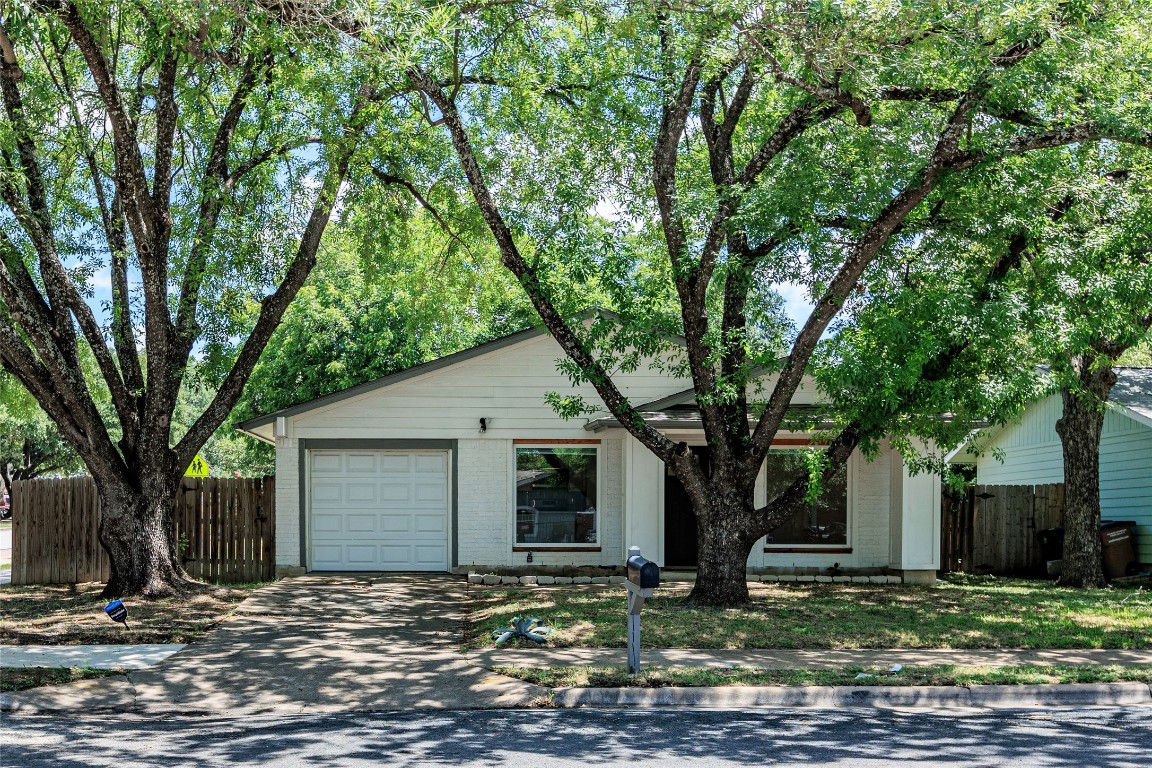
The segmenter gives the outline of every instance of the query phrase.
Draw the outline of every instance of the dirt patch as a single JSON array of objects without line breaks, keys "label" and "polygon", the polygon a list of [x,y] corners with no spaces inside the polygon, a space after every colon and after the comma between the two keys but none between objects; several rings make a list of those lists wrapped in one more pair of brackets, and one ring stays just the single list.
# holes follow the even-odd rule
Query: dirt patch
[{"label": "dirt patch", "polygon": [[252,591],[251,587],[214,587],[195,594],[157,600],[124,599],[128,609],[127,628],[110,620],[103,611],[107,601],[99,596],[104,584],[94,582],[76,585],[0,586],[0,645],[41,645],[189,643],[228,617]]}]

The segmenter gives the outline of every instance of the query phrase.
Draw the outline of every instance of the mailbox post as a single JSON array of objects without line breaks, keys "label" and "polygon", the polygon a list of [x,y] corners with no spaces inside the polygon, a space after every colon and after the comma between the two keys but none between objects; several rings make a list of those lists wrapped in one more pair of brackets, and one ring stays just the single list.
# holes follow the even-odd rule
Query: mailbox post
[{"label": "mailbox post", "polygon": [[640,615],[645,599],[652,597],[653,589],[660,584],[660,570],[658,565],[642,557],[638,547],[633,546],[628,549],[626,587],[628,594],[628,621],[627,644],[628,668],[630,675],[640,672]]}]

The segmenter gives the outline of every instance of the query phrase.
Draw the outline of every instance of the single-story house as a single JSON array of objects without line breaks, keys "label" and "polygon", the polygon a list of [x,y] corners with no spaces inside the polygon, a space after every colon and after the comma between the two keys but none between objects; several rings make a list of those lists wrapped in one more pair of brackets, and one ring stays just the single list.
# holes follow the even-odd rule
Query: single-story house
[{"label": "single-story house", "polygon": [[[276,446],[276,559],[282,571],[468,571],[495,567],[621,565],[631,544],[665,567],[690,568],[696,564],[696,521],[683,490],[661,462],[605,412],[565,421],[545,401],[546,392],[583,396],[592,405],[600,402],[590,385],[574,387],[555,365],[564,352],[546,331],[536,327],[360,385],[247,421],[239,429]],[[808,573],[837,566],[846,573],[899,573],[908,581],[933,579],[940,564],[940,482],[935,476],[909,474],[897,451],[885,448],[870,462],[857,452],[820,502],[755,546],[747,565],[758,572]],[[658,430],[707,454],[690,384],[664,371],[644,367],[616,376],[620,388]],[[810,435],[784,431],[778,436],[757,488],[759,501],[796,472],[797,449],[809,443]],[[797,408],[817,402],[816,385],[807,379],[793,400]]]},{"label": "single-story house", "polygon": [[[1104,419],[1100,450],[1100,486],[1102,519],[1135,522],[1138,557],[1141,562],[1152,562],[1152,367],[1120,367],[1115,369],[1117,378]],[[985,431],[975,443],[979,450],[970,445],[963,446],[948,457],[952,463],[975,464],[977,482],[986,485],[1032,485],[1064,482],[1063,448],[1054,426],[1063,413],[1060,394],[1053,394],[1028,405],[1016,422]]]}]

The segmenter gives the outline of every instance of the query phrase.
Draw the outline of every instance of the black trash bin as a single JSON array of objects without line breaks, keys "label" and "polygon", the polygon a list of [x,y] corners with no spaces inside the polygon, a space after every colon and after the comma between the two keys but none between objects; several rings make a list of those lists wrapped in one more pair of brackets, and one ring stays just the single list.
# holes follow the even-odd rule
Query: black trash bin
[{"label": "black trash bin", "polygon": [[1062,559],[1064,536],[1064,527],[1058,527],[1036,531],[1043,559],[1049,561]]},{"label": "black trash bin", "polygon": [[1101,521],[1101,536],[1104,574],[1107,579],[1112,579],[1128,575],[1129,567],[1137,563],[1135,544],[1135,531],[1136,523],[1132,521]]}]

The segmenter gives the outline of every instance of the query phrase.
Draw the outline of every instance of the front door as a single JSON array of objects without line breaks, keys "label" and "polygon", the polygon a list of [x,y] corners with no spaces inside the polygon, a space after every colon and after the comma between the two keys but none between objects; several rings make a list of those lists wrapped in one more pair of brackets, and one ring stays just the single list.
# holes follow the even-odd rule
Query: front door
[{"label": "front door", "polygon": [[[665,561],[662,565],[667,568],[695,568],[698,564],[698,545],[697,520],[690,500],[681,482],[666,465],[664,504],[664,551]],[[709,473],[709,448],[704,446],[693,446],[692,451],[697,457],[705,473]]]}]

